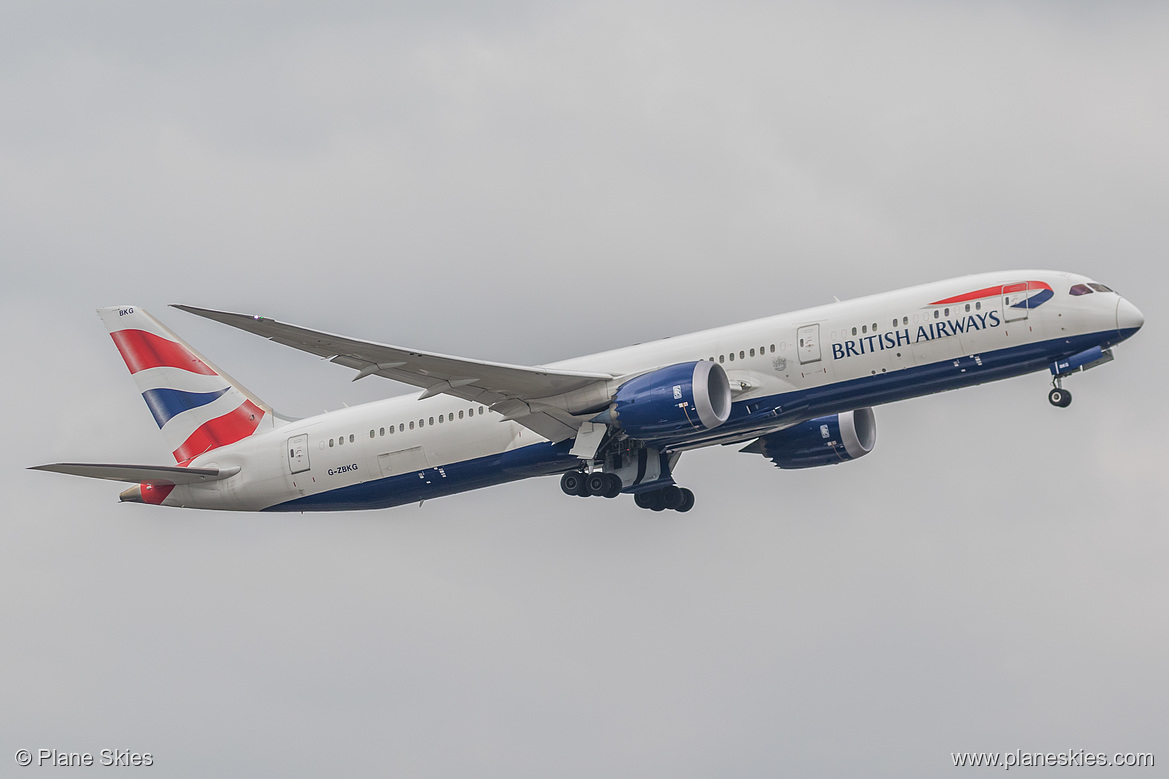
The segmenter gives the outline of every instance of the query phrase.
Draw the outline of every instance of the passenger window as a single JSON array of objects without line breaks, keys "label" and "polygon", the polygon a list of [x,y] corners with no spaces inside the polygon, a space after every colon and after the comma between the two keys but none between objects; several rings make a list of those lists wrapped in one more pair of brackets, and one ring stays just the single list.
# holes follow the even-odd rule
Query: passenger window
[{"label": "passenger window", "polygon": [[418,419],[418,424],[419,428],[421,428],[425,427],[425,419],[420,419],[419,421]]},{"label": "passenger window", "polygon": [[484,412],[484,408],[485,407],[481,406],[479,408],[479,413],[481,416]]},{"label": "passenger window", "polygon": [[409,424],[409,428],[412,430],[416,429],[415,428],[415,423],[414,421],[410,421]]},{"label": "passenger window", "polygon": [[444,422],[444,415],[439,415],[438,420],[438,421],[440,424]]},{"label": "passenger window", "polygon": [[387,430],[383,427],[379,429],[379,435],[381,436],[385,436]]},{"label": "passenger window", "polygon": [[329,439],[328,445],[330,446],[328,447],[333,447],[334,445],[334,439]]},{"label": "passenger window", "polygon": [[745,352],[741,350],[739,353],[739,356],[740,360],[745,359]]},{"label": "passenger window", "polygon": [[947,306],[944,311],[945,316],[949,317],[950,313],[950,310]]},{"label": "passenger window", "polygon": [[389,429],[389,433],[392,435],[394,434],[395,430],[394,426],[391,425]]},{"label": "passenger window", "polygon": [[[369,432],[369,436],[371,439],[375,438],[375,432],[372,428]],[[384,431],[383,429],[383,433],[384,435]]]},{"label": "passenger window", "polygon": [[935,309],[933,313],[934,314],[934,318],[936,319],[940,318],[940,311],[939,311]]},{"label": "passenger window", "polygon": [[909,316],[904,316],[902,322],[903,326],[907,326],[909,322]]},{"label": "passenger window", "polygon": [[354,443],[355,439],[355,435],[351,434],[349,436],[349,441],[350,443]]},{"label": "passenger window", "polygon": [[405,423],[400,423],[398,428],[399,432],[404,432],[405,428]]},{"label": "passenger window", "polygon": [[873,333],[878,331],[878,324],[873,322],[872,329]]},{"label": "passenger window", "polygon": [[770,352],[773,353],[777,350],[776,349],[775,344],[771,344],[770,347]]},{"label": "passenger window", "polygon": [[429,424],[433,426],[435,424],[434,417],[430,417],[428,421]]},{"label": "passenger window", "polygon": [[[866,325],[862,325],[861,330],[862,333],[867,333],[868,331],[868,326]],[[802,345],[802,340],[801,342],[801,347]]]},{"label": "passenger window", "polygon": [[338,446],[342,446],[344,443],[344,436],[340,436],[337,440],[338,440]]},{"label": "passenger window", "polygon": [[981,302],[979,301],[975,303],[975,306],[976,310],[980,310],[981,308]]},{"label": "passenger window", "polygon": [[464,411],[462,410],[461,409],[458,413],[459,420],[464,418]]},{"label": "passenger window", "polygon": [[1086,285],[1082,284],[1078,284],[1073,286],[1072,286],[1069,292],[1072,296],[1080,296],[1093,293],[1093,290]]},{"label": "passenger window", "polygon": [[734,361],[735,360],[735,356],[733,352],[729,354],[729,359],[730,361]]},{"label": "passenger window", "polygon": [[858,328],[854,327],[852,329],[852,335],[855,336],[857,335],[857,329]]},{"label": "passenger window", "polygon": [[723,363],[724,363],[724,355],[719,355],[719,359],[718,360],[720,364]]},{"label": "passenger window", "polygon": [[751,357],[755,357],[755,350],[753,347],[750,351],[750,355]]}]

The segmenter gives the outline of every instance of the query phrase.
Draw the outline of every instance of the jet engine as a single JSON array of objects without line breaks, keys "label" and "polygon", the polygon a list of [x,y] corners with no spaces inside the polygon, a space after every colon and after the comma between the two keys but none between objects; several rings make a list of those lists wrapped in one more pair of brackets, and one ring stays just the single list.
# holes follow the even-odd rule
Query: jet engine
[{"label": "jet engine", "polygon": [[856,459],[871,452],[876,442],[875,416],[871,407],[813,419],[758,439],[741,451],[760,453],[769,458],[780,468],[795,469],[829,465]]},{"label": "jet engine", "polygon": [[677,364],[635,377],[619,387],[608,408],[593,420],[618,426],[632,437],[640,439],[664,438],[687,433],[708,430],[723,424],[729,417],[732,404],[729,382],[723,367],[708,360]]}]

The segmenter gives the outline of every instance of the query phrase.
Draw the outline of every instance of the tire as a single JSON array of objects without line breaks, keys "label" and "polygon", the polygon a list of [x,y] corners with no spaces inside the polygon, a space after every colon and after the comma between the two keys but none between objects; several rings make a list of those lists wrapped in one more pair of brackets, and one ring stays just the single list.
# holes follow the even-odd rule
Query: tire
[{"label": "tire", "polygon": [[681,490],[683,497],[682,503],[676,510],[681,513],[685,513],[692,509],[695,503],[695,498],[694,494],[691,490],[684,488]]},{"label": "tire", "polygon": [[606,474],[608,483],[608,487],[604,495],[604,497],[609,499],[616,498],[621,492],[623,488],[623,483],[620,477],[615,474]]},{"label": "tire", "polygon": [[1067,390],[1060,388],[1053,388],[1049,393],[1049,402],[1054,406],[1062,408],[1068,407],[1071,402],[1071,394]]},{"label": "tire", "polygon": [[1070,392],[1066,390],[1063,390],[1063,399],[1059,407],[1066,408],[1071,405],[1072,400],[1072,396]]},{"label": "tire", "polygon": [[641,492],[634,495],[635,504],[640,508],[645,509],[651,509],[653,502],[653,496],[657,493],[645,492]]},{"label": "tire", "polygon": [[664,508],[674,510],[678,509],[682,504],[684,499],[683,494],[681,489],[675,485],[671,485],[661,489],[659,492],[661,502]]},{"label": "tire", "polygon": [[586,487],[583,473],[575,472],[564,473],[561,479],[561,489],[566,495],[580,496],[584,494],[582,490]]},{"label": "tire", "polygon": [[587,496],[591,497],[605,495],[609,489],[610,483],[608,478],[608,474],[598,473],[589,474],[585,479]]}]

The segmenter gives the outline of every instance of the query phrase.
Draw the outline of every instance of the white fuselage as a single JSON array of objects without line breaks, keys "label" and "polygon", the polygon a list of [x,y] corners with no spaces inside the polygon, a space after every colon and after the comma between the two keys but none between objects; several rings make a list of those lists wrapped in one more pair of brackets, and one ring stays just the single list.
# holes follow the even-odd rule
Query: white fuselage
[{"label": "white fuselage", "polygon": [[[717,328],[562,361],[547,368],[629,375],[683,362],[712,359],[722,365],[732,385],[735,414],[723,426],[668,447],[673,451],[748,440],[814,417],[1045,369],[1049,363],[1096,345],[1106,348],[1131,335],[1140,324],[1126,320],[1140,313],[1116,293],[1068,294],[1073,285],[1090,283],[1085,277],[1050,271],[1012,271],[959,278]],[[290,422],[195,458],[190,467],[240,468],[238,475],[219,481],[175,487],[163,504],[233,510],[323,510],[392,506],[534,475],[562,472],[580,463],[566,452],[572,441],[556,447],[530,430],[478,404],[443,395],[423,399],[410,394]],[[761,420],[750,412],[764,405],[779,412]],[[1002,286],[994,295],[969,298],[971,292]],[[1014,308],[1015,300],[1041,300],[1031,308]],[[1050,296],[1034,283],[1050,287]]]}]

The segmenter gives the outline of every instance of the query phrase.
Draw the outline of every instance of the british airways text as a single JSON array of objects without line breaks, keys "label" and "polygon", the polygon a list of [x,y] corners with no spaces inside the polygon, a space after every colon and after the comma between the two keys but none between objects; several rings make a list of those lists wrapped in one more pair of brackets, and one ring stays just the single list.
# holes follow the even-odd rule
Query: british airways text
[{"label": "british airways text", "polygon": [[998,312],[992,311],[985,314],[974,314],[960,319],[941,321],[919,326],[914,334],[910,328],[871,335],[832,344],[833,359],[836,360],[899,347],[943,337],[1000,326],[1002,322]]}]

